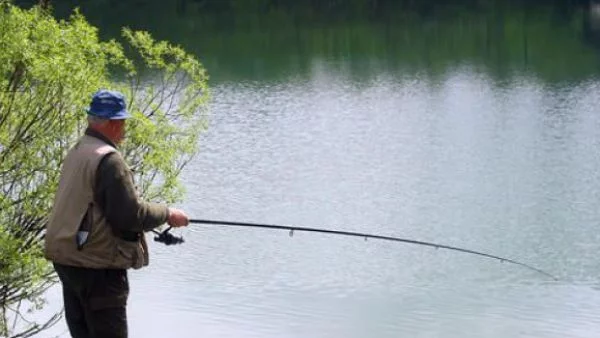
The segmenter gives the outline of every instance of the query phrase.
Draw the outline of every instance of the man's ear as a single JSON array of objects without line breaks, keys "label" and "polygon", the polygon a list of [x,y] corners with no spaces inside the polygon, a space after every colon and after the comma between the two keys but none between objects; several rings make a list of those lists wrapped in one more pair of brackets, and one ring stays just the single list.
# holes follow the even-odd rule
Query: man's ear
[{"label": "man's ear", "polygon": [[109,120],[108,123],[111,131],[115,131],[119,128],[119,124],[118,120]]}]

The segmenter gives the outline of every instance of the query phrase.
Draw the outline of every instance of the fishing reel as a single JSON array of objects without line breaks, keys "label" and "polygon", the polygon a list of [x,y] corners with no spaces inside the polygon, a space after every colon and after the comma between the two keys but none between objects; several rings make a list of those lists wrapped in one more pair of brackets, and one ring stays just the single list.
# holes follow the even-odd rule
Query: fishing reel
[{"label": "fishing reel", "polygon": [[183,237],[179,236],[179,237],[174,235],[168,232],[172,229],[172,227],[168,227],[165,231],[161,232],[160,232],[153,230],[152,231],[158,235],[154,237],[154,241],[163,243],[166,245],[171,245],[182,244],[184,241]]}]

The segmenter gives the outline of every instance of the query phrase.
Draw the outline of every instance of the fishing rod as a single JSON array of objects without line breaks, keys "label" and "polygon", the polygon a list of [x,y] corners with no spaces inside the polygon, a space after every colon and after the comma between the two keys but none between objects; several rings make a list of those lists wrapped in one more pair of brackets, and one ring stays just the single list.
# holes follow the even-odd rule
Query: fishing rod
[{"label": "fishing rod", "polygon": [[[432,247],[438,249],[445,249],[484,257],[514,264],[524,267],[528,269],[544,275],[556,281],[560,280],[551,274],[533,266],[511,259],[473,250],[435,243],[403,238],[355,232],[303,227],[288,226],[241,222],[235,222],[211,220],[194,219],[190,219],[189,222],[195,224],[203,224],[236,227],[263,228],[269,229],[288,230],[291,237],[295,231],[313,232],[364,238],[365,241],[370,238]],[[158,235],[154,240],[168,245],[179,244],[184,242],[183,238],[175,236],[169,233],[171,226],[163,232],[152,231]]]}]

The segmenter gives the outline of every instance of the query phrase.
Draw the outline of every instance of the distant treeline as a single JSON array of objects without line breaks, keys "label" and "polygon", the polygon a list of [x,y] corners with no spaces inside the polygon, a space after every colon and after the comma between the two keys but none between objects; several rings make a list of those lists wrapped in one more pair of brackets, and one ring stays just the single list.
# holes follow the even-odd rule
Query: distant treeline
[{"label": "distant treeline", "polygon": [[291,71],[309,75],[314,60],[342,60],[356,69],[353,73],[372,74],[372,67],[439,74],[456,65],[467,63],[486,67],[491,73],[506,74],[511,70],[531,72],[548,81],[571,78],[585,78],[600,73],[600,17],[590,22],[589,0],[171,0],[54,0],[54,11],[58,17],[67,17],[76,6],[95,25],[100,26],[103,39],[119,38],[122,26],[150,31],[155,37],[179,44],[200,57],[211,73],[213,81],[250,79],[257,77],[278,79]]},{"label": "distant treeline", "polygon": [[584,5],[590,2],[585,0],[177,0],[178,5],[185,9],[186,5],[197,5],[209,10],[231,11],[252,9],[261,10],[285,9],[302,13],[312,13],[316,15],[370,14],[382,14],[390,10],[405,10],[414,11],[424,14],[430,14],[440,10],[445,10],[449,8],[466,8],[471,9],[486,8],[491,6],[516,4],[561,6],[565,8]]},{"label": "distant treeline", "polygon": [[[127,7],[134,6],[142,10],[150,7],[154,9],[161,8],[167,12],[174,10],[180,13],[199,11],[217,13],[238,13],[280,11],[292,12],[302,17],[311,17],[315,19],[325,18],[330,19],[363,16],[380,17],[392,12],[403,11],[408,11],[422,15],[431,15],[443,12],[464,9],[473,10],[512,6],[516,5],[534,8],[538,6],[551,6],[562,12],[569,12],[576,7],[587,6],[591,0],[173,0],[167,1],[161,0],[54,0],[50,2],[61,8],[88,7],[107,8],[123,6]],[[14,3],[30,5],[39,2],[39,0],[15,0]]]}]

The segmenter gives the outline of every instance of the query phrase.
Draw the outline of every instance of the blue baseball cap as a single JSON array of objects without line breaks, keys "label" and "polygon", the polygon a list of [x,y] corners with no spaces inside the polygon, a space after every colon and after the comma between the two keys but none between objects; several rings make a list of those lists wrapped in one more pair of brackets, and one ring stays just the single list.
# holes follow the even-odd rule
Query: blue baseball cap
[{"label": "blue baseball cap", "polygon": [[121,92],[106,90],[100,90],[93,95],[90,106],[87,110],[87,114],[101,118],[113,120],[128,119],[130,115],[127,110],[124,96]]}]

